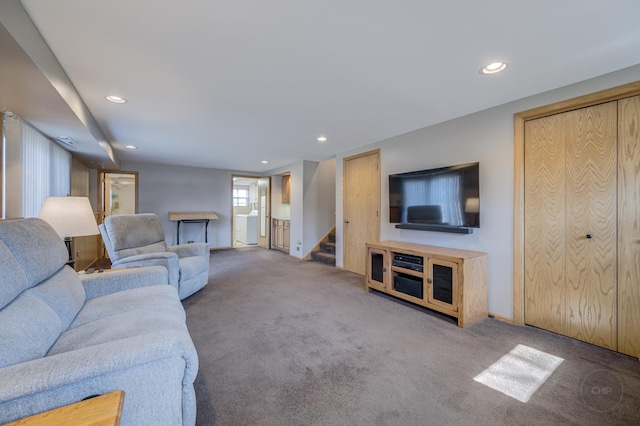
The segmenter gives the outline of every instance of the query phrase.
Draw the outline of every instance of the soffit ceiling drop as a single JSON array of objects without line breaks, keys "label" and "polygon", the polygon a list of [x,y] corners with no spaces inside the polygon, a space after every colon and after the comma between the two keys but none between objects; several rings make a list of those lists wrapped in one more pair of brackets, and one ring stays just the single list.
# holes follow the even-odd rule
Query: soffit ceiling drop
[{"label": "soffit ceiling drop", "polygon": [[[640,63],[640,3],[636,0],[544,0],[526,3],[502,0],[455,2],[415,0],[392,2],[377,0],[327,0],[320,2],[271,1],[149,0],[132,1],[26,0],[21,1],[99,125],[123,160],[262,172],[302,160],[320,160],[394,136]],[[506,61],[510,66],[500,74],[484,76],[478,70],[494,61]],[[106,95],[118,95],[129,101],[121,106],[105,101]],[[320,145],[314,139],[325,134],[330,140]],[[124,145],[137,145],[136,151],[124,151]]]}]

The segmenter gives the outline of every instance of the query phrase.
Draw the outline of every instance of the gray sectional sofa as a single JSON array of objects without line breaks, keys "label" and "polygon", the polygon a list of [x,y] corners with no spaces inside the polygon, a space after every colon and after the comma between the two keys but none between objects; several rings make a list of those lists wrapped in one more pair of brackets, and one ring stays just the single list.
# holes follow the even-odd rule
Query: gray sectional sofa
[{"label": "gray sectional sofa", "polygon": [[24,219],[0,222],[0,424],[82,400],[88,397],[120,390],[125,392],[121,425],[195,425],[196,405],[193,383],[198,369],[198,358],[185,323],[185,314],[175,287],[169,285],[167,268],[158,266],[78,276],[66,263],[68,255],[63,241],[47,223],[39,219]]}]

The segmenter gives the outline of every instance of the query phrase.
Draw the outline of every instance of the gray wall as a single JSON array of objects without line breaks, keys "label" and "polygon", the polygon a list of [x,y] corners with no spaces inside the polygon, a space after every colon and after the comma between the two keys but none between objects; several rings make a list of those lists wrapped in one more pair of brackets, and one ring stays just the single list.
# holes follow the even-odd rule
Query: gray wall
[{"label": "gray wall", "polygon": [[[155,213],[160,217],[167,237],[168,244],[173,245],[176,240],[176,223],[168,220],[168,211],[214,211],[220,219],[210,221],[208,228],[208,238],[209,246],[214,248],[231,246],[231,230],[232,208],[231,202],[232,176],[234,171],[143,163],[127,162],[123,166],[124,170],[139,171],[139,213],[145,213],[150,212]],[[200,224],[181,225],[181,244],[189,240],[198,241],[204,241],[204,226]]]},{"label": "gray wall", "polygon": [[[301,161],[270,171],[266,174],[273,176],[288,172],[290,173],[290,203],[289,208],[290,230],[290,255],[301,258],[311,251],[320,240],[335,224],[335,159],[330,159],[322,162]],[[272,198],[281,197],[281,184],[276,183],[272,192]],[[277,211],[272,213],[272,217],[277,217]],[[272,181],[281,179],[277,175]]]},{"label": "gray wall", "polygon": [[[303,227],[304,235],[302,256],[306,256],[315,246],[331,229],[335,224],[335,178],[336,164],[335,159],[330,159],[319,163],[307,161],[304,162],[304,177],[303,202],[304,206],[303,217]],[[292,245],[298,241],[292,241]]]},{"label": "gray wall", "polygon": [[[513,312],[513,220],[514,172],[514,138],[513,115],[518,112],[640,80],[640,66],[634,66],[617,72],[534,96],[392,138],[364,148],[343,153],[337,156],[336,186],[337,265],[343,266],[342,233],[343,205],[342,200],[343,158],[376,148],[381,148],[381,240],[394,240],[487,252],[489,256],[489,311],[511,319]],[[470,235],[462,235],[423,231],[400,230],[388,223],[388,174],[417,170],[476,161],[480,161],[481,227]]]},{"label": "gray wall", "polygon": [[[208,229],[209,246],[213,248],[231,247],[232,241],[231,237],[233,213],[231,194],[233,174],[252,176],[252,172],[200,168],[131,162],[126,162],[123,166],[124,170],[139,171],[139,213],[156,213],[161,219],[169,245],[176,242],[176,224],[168,220],[168,211],[214,211],[220,219],[210,222]],[[335,160],[331,159],[321,162],[301,161],[267,173],[267,175],[275,175],[286,172],[291,172],[291,205],[286,207],[287,218],[291,220],[290,254],[301,259],[333,227],[335,219]],[[181,227],[181,242],[192,241],[204,241],[204,227],[200,224],[186,224]],[[281,182],[279,175],[271,179],[274,186],[271,197],[281,201]],[[277,212],[272,212],[272,217],[278,217]]]}]

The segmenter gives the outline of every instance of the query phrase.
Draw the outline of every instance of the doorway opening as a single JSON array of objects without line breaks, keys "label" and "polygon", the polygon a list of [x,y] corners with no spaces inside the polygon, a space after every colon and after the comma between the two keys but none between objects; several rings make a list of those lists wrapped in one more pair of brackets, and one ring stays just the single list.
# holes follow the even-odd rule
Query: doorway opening
[{"label": "doorway opening", "polygon": [[269,224],[270,219],[269,192],[269,178],[254,176],[232,175],[232,248],[259,246],[270,249]]},{"label": "doorway opening", "polygon": [[[98,224],[102,224],[106,216],[121,214],[134,214],[138,213],[138,172],[128,171],[104,170],[99,170],[98,179]],[[99,255],[100,259],[109,259],[100,236],[99,241]]]}]

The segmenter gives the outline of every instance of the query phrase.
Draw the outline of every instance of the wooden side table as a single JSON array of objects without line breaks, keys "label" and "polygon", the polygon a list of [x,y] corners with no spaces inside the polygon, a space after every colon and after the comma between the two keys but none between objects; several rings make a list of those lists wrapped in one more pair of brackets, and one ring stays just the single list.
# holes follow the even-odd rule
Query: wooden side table
[{"label": "wooden side table", "polygon": [[205,242],[208,243],[208,237],[207,239],[209,221],[212,220],[218,219],[218,216],[213,212],[169,212],[169,220],[178,222],[177,223],[176,244],[180,244],[180,223],[204,223],[205,237]]},{"label": "wooden side table", "polygon": [[119,390],[111,393],[95,397],[32,416],[6,424],[5,426],[118,426],[120,423],[121,415],[124,398],[124,391]]}]

